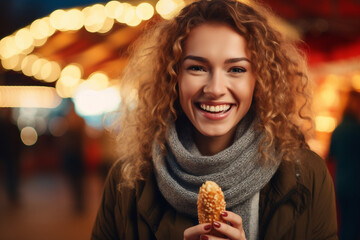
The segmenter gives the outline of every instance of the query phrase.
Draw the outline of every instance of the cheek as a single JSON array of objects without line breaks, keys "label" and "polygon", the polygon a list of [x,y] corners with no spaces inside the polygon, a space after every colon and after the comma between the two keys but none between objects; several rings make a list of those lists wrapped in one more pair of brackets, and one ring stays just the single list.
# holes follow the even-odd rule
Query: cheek
[{"label": "cheek", "polygon": [[248,82],[248,83],[240,85],[237,86],[237,93],[238,99],[242,102],[251,104],[253,98],[254,90],[254,83],[252,82]]},{"label": "cheek", "polygon": [[195,87],[194,84],[191,84],[192,81],[188,81],[190,80],[186,78],[179,78],[179,83],[178,81],[179,87],[179,95],[180,101],[181,103],[185,103],[190,100],[191,100],[194,94]]},{"label": "cheek", "polygon": [[187,91],[188,89],[186,85],[186,83],[182,77],[180,75],[178,82],[179,99],[180,104],[182,109],[185,110],[184,108],[186,108],[186,104],[185,106],[187,100],[186,100],[188,95]]}]

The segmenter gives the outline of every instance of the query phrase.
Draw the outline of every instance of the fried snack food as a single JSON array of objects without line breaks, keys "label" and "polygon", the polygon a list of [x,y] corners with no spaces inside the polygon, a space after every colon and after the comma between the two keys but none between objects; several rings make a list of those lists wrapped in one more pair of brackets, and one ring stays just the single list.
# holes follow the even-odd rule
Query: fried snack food
[{"label": "fried snack food", "polygon": [[198,213],[198,219],[200,224],[205,223],[212,223],[215,221],[225,222],[221,217],[221,213],[225,210],[226,204],[223,193],[221,189],[215,182],[211,181],[207,181],[199,188],[199,193],[197,205]]}]

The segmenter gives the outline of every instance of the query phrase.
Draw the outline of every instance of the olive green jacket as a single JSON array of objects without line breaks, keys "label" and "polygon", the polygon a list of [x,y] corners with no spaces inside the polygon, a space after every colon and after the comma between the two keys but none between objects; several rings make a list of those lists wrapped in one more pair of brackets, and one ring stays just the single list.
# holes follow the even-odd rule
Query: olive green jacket
[{"label": "olive green jacket", "polygon": [[[271,240],[282,239],[297,239],[301,240],[314,239],[337,239],[337,229],[334,190],[332,180],[322,159],[314,153],[308,150],[302,150],[298,157],[299,164],[283,162],[269,183],[261,190],[259,208],[259,239],[267,239]],[[107,179],[101,205],[96,219],[91,238],[93,240],[127,239],[125,240],[138,239],[144,240],[153,239],[165,240],[174,239],[183,239],[183,233],[185,229],[196,224],[197,222],[177,212],[168,204],[159,191],[154,176],[149,176],[147,180],[139,182],[135,189],[118,189],[119,165],[114,165]]]}]

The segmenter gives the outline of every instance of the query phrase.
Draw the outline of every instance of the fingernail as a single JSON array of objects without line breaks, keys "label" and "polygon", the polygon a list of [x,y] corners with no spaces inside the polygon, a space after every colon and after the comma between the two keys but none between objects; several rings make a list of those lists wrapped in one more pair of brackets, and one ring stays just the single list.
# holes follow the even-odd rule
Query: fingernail
[{"label": "fingernail", "polygon": [[212,225],[205,225],[204,228],[206,231],[211,229],[212,227]]},{"label": "fingernail", "polygon": [[228,216],[228,213],[227,212],[223,212],[222,211],[221,216],[226,217]]},{"label": "fingernail", "polygon": [[222,225],[218,222],[214,222],[213,224],[216,228],[220,228],[221,226]]},{"label": "fingernail", "polygon": [[208,240],[208,237],[206,236],[201,236],[200,239],[203,240]]}]

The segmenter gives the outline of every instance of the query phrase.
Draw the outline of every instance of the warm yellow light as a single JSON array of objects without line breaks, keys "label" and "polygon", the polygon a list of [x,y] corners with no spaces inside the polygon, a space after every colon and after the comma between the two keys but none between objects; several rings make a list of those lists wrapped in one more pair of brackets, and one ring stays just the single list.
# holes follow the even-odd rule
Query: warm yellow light
[{"label": "warm yellow light", "polygon": [[121,14],[116,20],[121,23],[125,23],[131,20],[135,15],[135,9],[131,4],[127,3],[122,3],[122,9],[123,9]]},{"label": "warm yellow light", "polygon": [[17,47],[22,50],[25,50],[31,47],[34,41],[32,36],[29,30],[30,29],[24,28],[16,32],[15,37],[15,42]]},{"label": "warm yellow light", "polygon": [[42,80],[41,77],[41,70],[44,65],[48,62],[46,59],[40,58],[38,59],[33,63],[32,68],[32,74],[36,79],[41,80]]},{"label": "warm yellow light", "polygon": [[15,56],[19,57],[18,58],[18,61],[16,66],[12,68],[12,70],[17,71],[21,71],[21,67],[23,59],[27,56],[24,54],[20,54]]},{"label": "warm yellow light", "polygon": [[118,1],[109,1],[105,6],[105,11],[106,15],[110,18],[115,19],[120,17],[124,10],[124,8],[122,4]]},{"label": "warm yellow light", "polygon": [[176,8],[176,4],[171,0],[161,0],[157,2],[156,6],[156,10],[160,15],[164,15],[169,14],[172,10]]},{"label": "warm yellow light", "polygon": [[0,107],[5,107],[28,108],[54,108],[58,106],[61,102],[61,98],[57,95],[53,87],[29,86],[0,86]]},{"label": "warm yellow light", "polygon": [[41,21],[43,20],[39,19],[38,19],[34,21],[30,26],[30,32],[33,38],[36,39],[42,39],[46,37],[45,33],[44,35],[41,29]]},{"label": "warm yellow light", "polygon": [[50,17],[45,17],[41,19],[41,22],[39,26],[42,32],[42,34],[44,34],[47,38],[53,35],[56,31],[56,29],[51,25],[50,21]]},{"label": "warm yellow light", "polygon": [[143,20],[147,20],[151,18],[154,14],[154,9],[152,5],[148,3],[140,3],[136,8],[136,13],[139,18]]},{"label": "warm yellow light", "polygon": [[70,76],[61,76],[58,81],[60,83],[64,85],[64,87],[69,88],[76,86],[77,86],[78,82],[79,84],[80,79],[78,78],[74,78]]},{"label": "warm yellow light", "polygon": [[84,16],[83,12],[77,9],[71,9],[65,13],[64,17],[63,28],[66,30],[78,30],[82,28],[84,24]]},{"label": "warm yellow light", "polygon": [[360,73],[353,75],[351,83],[352,83],[353,88],[357,90],[358,91],[360,91]]},{"label": "warm yellow light", "polygon": [[80,86],[74,97],[75,107],[76,105],[76,111],[80,114],[84,116],[94,115],[98,115],[114,111],[118,109],[120,102],[120,98],[119,91],[116,87],[111,87],[98,91],[86,88],[87,87]]},{"label": "warm yellow light", "polygon": [[105,33],[109,32],[112,28],[114,24],[114,19],[110,18],[106,18],[106,19],[101,29],[97,31],[100,33]]},{"label": "warm yellow light", "polygon": [[[36,42],[44,42],[45,39],[45,42],[47,38],[54,34],[55,30],[51,25],[50,23],[50,19],[49,17],[45,17],[45,18],[35,20],[32,24],[31,24],[29,29],[31,34],[35,41]],[[41,40],[43,41],[38,41]]]},{"label": "warm yellow light", "polygon": [[68,65],[62,70],[61,75],[62,76],[69,76],[71,77],[80,79],[82,76],[82,69],[80,65],[76,64],[73,63]]},{"label": "warm yellow light", "polygon": [[22,141],[25,145],[30,146],[34,145],[37,141],[38,139],[38,135],[36,131],[33,127],[32,127],[29,126],[22,129],[20,134],[21,138]]},{"label": "warm yellow light", "polygon": [[126,10],[123,15],[125,17],[123,18],[125,23],[131,22],[133,19],[134,17],[135,19],[136,15],[135,7],[134,7],[130,5],[130,6],[127,7]]},{"label": "warm yellow light", "polygon": [[321,92],[320,94],[321,100],[323,104],[324,105],[328,107],[334,107],[338,105],[340,101],[339,97],[336,91],[337,90],[330,86],[325,86]]},{"label": "warm yellow light", "polygon": [[[63,98],[69,98],[73,97],[74,94],[78,86],[78,84],[66,85],[65,86],[64,81],[61,80],[61,77],[56,83],[56,91],[59,96]],[[80,83],[80,81],[77,82]],[[72,83],[74,82],[69,82]]]},{"label": "warm yellow light", "polygon": [[126,22],[127,25],[134,27],[140,24],[141,23],[141,19],[135,15],[131,20]]},{"label": "warm yellow light", "polygon": [[67,66],[62,70],[58,83],[59,82],[65,86],[63,87],[70,88],[74,87],[78,85],[80,80],[82,76],[82,70],[79,65],[73,64],[71,64]]},{"label": "warm yellow light", "polygon": [[85,18],[84,25],[85,29],[90,32],[96,32],[102,29],[107,17],[105,11],[105,6],[100,4],[95,4],[95,5],[88,7],[84,8],[82,11],[84,15],[84,20]]},{"label": "warm yellow light", "polygon": [[109,78],[108,77],[105,73],[100,72],[96,72],[89,76],[88,80],[83,83],[86,85],[86,88],[94,90],[102,90],[108,87],[109,82]]},{"label": "warm yellow light", "polygon": [[26,56],[23,60],[21,64],[21,69],[23,73],[27,76],[33,76],[32,73],[32,65],[33,65],[35,61],[39,59],[36,55],[31,54],[31,55]]},{"label": "warm yellow light", "polygon": [[122,4],[126,7],[124,7],[125,9],[123,14],[118,21],[119,21],[126,24],[130,26],[136,26],[140,24],[141,22],[141,20],[136,13],[136,8],[133,6],[129,4],[124,4],[126,3]]},{"label": "warm yellow light", "polygon": [[19,55],[15,55],[9,58],[3,59],[2,58],[1,63],[4,69],[12,70],[16,68],[19,65],[20,59]]},{"label": "warm yellow light", "polygon": [[34,39],[34,41],[33,46],[36,47],[41,47],[42,46],[47,42],[48,38],[44,38],[42,39]]},{"label": "warm yellow light", "polygon": [[185,5],[184,1],[165,0],[161,0],[157,2],[156,6],[156,10],[163,18],[167,19],[171,18]]},{"label": "warm yellow light", "polygon": [[42,79],[47,82],[53,82],[57,80],[60,76],[61,69],[60,65],[56,62],[55,61],[51,61],[44,64],[41,70],[41,79]]},{"label": "warm yellow light", "polygon": [[64,10],[60,9],[58,9],[51,13],[49,17],[50,17],[50,25],[54,28],[58,30],[62,30],[63,28],[63,24],[66,13]]},{"label": "warm yellow light", "polygon": [[325,132],[329,133],[333,131],[335,131],[334,130],[336,126],[336,122],[335,118],[328,116],[319,116],[315,117],[315,122],[316,130],[319,132]]},{"label": "warm yellow light", "polygon": [[0,54],[1,58],[9,58],[20,53],[21,51],[17,46],[15,41],[15,37],[13,36],[9,36],[4,38],[0,41]]}]

